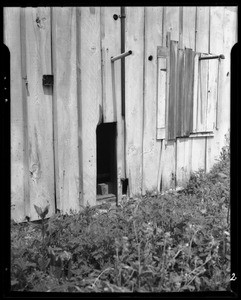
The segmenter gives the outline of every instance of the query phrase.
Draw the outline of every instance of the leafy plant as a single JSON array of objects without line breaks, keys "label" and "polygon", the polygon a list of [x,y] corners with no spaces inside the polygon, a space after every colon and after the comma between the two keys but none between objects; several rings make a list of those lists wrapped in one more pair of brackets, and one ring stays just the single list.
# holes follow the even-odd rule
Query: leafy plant
[{"label": "leafy plant", "polygon": [[40,224],[29,222],[25,224],[18,224],[12,223],[11,238],[12,244],[11,259],[12,263],[11,268],[12,290],[76,292],[171,292],[194,291],[226,290],[230,289],[230,239],[229,198],[230,182],[229,178],[230,158],[229,146],[227,144],[221,151],[220,160],[207,175],[203,170],[192,174],[186,189],[178,192],[172,191],[163,195],[149,196],[123,201],[119,207],[111,207],[107,205],[102,207],[86,207],[79,213],[74,212],[64,215],[58,213],[47,219],[48,206],[43,209],[34,206],[41,219]]}]

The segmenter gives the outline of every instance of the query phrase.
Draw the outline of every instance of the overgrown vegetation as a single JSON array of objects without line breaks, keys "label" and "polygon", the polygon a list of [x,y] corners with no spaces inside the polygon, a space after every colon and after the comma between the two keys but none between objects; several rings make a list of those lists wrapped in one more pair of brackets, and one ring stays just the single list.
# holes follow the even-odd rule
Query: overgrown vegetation
[{"label": "overgrown vegetation", "polygon": [[172,192],[156,197],[147,197],[123,202],[120,207],[110,207],[101,210],[96,207],[87,207],[80,213],[73,213],[69,215],[57,214],[47,219],[48,207],[43,210],[35,207],[41,219],[40,225],[29,222],[25,224],[16,224],[12,221],[11,232],[11,282],[12,290],[24,291],[73,292],[168,292],[229,290],[230,276],[230,247],[229,192],[230,188],[229,175],[230,160],[229,141],[222,150],[220,160],[207,175],[202,170],[192,175],[186,189],[180,192]]}]

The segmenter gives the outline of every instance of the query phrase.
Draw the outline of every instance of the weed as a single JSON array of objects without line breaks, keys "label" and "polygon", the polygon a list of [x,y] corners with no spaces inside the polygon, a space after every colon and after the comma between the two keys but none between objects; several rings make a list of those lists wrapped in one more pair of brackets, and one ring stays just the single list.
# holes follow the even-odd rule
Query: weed
[{"label": "weed", "polygon": [[25,225],[12,223],[11,236],[12,247],[11,252],[11,280],[13,290],[41,291],[82,292],[169,292],[195,291],[228,290],[230,279],[229,191],[230,187],[229,175],[230,157],[228,144],[222,150],[219,161],[207,175],[201,170],[192,175],[186,189],[152,197],[151,196],[123,201],[120,207],[101,210],[97,207],[85,207],[81,213],[72,212],[69,216],[58,213],[46,220],[48,206],[43,210],[35,206],[37,212],[41,219],[40,225],[29,222]]}]

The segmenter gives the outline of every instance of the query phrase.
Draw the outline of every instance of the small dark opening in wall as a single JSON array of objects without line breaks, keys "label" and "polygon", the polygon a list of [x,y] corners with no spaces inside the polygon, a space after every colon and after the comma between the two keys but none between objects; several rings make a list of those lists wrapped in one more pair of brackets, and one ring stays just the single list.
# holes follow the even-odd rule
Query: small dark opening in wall
[{"label": "small dark opening in wall", "polygon": [[117,184],[116,151],[116,123],[103,123],[98,125],[96,130],[97,140],[97,195],[107,196],[111,194],[117,195]]},{"label": "small dark opening in wall", "polygon": [[122,194],[125,195],[127,194],[128,184],[128,178],[123,178],[121,179],[122,185]]}]

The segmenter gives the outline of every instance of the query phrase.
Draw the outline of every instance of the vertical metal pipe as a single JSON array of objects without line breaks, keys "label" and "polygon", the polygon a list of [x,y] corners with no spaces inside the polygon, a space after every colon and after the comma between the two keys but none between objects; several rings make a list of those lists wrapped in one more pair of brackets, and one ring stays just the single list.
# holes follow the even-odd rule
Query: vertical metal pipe
[{"label": "vertical metal pipe", "polygon": [[[125,60],[121,60],[121,106],[122,116],[125,116]],[[121,7],[121,14],[122,18],[120,18],[121,20],[121,53],[124,53],[125,51],[125,18],[122,17],[125,16],[125,7]]]},{"label": "vertical metal pipe", "polygon": [[[124,143],[124,175],[125,179],[127,177],[126,170],[126,132],[125,113],[125,59],[122,59],[121,62],[121,114],[123,119],[124,131],[123,143]],[[126,20],[125,13],[125,7],[121,7],[121,17],[122,15],[121,22],[121,53],[124,53],[125,51],[125,18]]]}]

